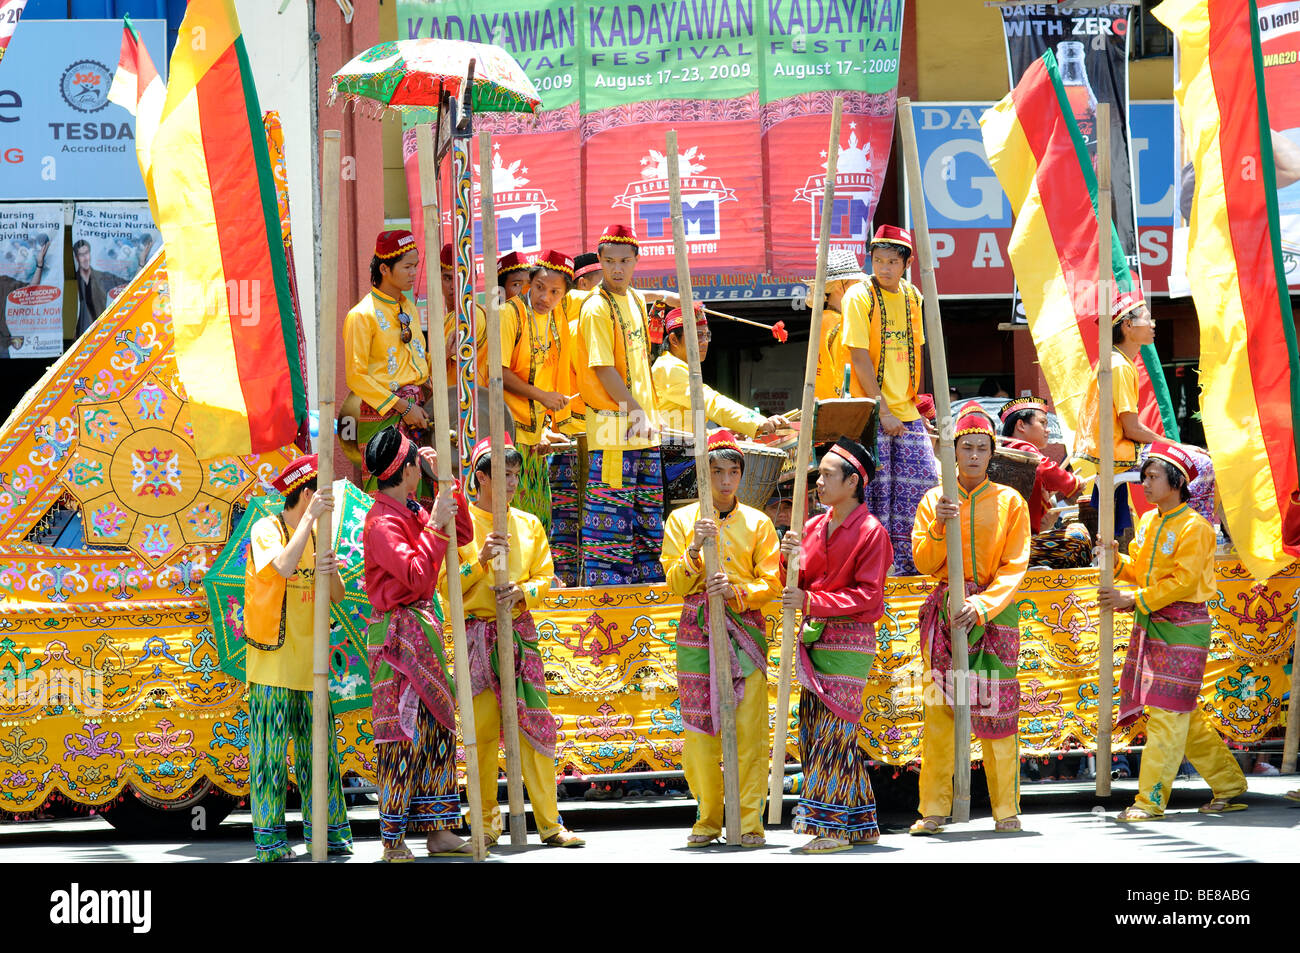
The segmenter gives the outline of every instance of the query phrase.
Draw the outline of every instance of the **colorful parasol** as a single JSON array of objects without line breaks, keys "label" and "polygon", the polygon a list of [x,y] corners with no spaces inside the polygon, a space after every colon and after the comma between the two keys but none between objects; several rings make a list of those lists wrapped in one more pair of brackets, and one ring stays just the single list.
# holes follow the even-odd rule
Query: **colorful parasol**
[{"label": "colorful parasol", "polygon": [[462,88],[473,64],[471,108],[476,112],[534,112],[542,102],[536,88],[516,61],[504,49],[486,44],[431,38],[380,43],[355,57],[334,74],[329,99],[331,105],[339,98],[356,103],[367,100],[395,110],[426,108],[436,110],[444,93],[456,100],[462,99]]},{"label": "colorful parasol", "polygon": [[[371,690],[365,646],[365,629],[371,610],[364,588],[363,526],[373,499],[345,479],[335,482],[334,548],[340,564],[346,598],[331,607],[330,693],[336,714],[371,705]],[[252,526],[260,519],[283,510],[283,499],[277,495],[255,497],[226,545],[203,580],[216,642],[220,670],[244,682],[246,645],[243,639],[243,600],[245,571]]]}]

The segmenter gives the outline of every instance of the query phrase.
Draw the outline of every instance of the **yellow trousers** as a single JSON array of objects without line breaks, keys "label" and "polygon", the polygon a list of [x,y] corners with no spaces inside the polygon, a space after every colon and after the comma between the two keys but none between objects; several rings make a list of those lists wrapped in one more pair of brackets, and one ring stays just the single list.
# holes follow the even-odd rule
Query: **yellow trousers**
[{"label": "yellow trousers", "polygon": [[[922,745],[922,763],[919,782],[920,799],[919,812],[924,817],[945,817],[951,814],[953,798],[952,781],[955,753],[954,713],[951,707],[943,705],[925,705]],[[985,772],[995,822],[1019,815],[1019,747],[1018,734],[997,740],[979,739]]]},{"label": "yellow trousers", "polygon": [[[741,819],[741,834],[763,834],[762,812],[767,793],[768,705],[767,687],[763,671],[754,671],[744,681],[744,696],[737,706],[736,713]],[[721,766],[721,742],[719,736],[710,736],[694,731],[686,731],[681,762],[686,780],[698,804],[697,818],[691,834],[713,836],[721,835],[724,825],[724,787]]]},{"label": "yellow trousers", "polygon": [[[489,838],[500,835],[503,828],[498,800],[500,760],[499,756],[500,710],[494,692],[489,690],[475,695],[473,701],[479,782],[484,830]],[[557,804],[556,764],[554,759],[541,755],[521,733],[519,741],[521,770],[539,835],[544,840],[562,829]]]},{"label": "yellow trousers", "polygon": [[1163,814],[1168,804],[1178,769],[1185,757],[1209,785],[1215,798],[1232,798],[1246,791],[1247,783],[1243,770],[1199,707],[1190,712],[1176,713],[1153,707],[1147,707],[1147,742],[1142,754],[1139,775],[1139,792],[1134,806],[1151,814]]}]

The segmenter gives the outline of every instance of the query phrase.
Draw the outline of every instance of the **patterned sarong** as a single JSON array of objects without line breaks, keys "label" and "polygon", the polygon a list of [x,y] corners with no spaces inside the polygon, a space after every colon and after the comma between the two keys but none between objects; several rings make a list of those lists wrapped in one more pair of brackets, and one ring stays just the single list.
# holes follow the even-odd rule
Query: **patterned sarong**
[{"label": "patterned sarong", "polygon": [[[364,450],[371,437],[388,426],[396,425],[398,430],[419,446],[426,445],[429,432],[414,429],[404,422],[396,410],[382,416],[363,400],[356,425],[357,443],[363,455],[362,469],[363,489],[372,494],[377,488],[377,479],[364,468]],[[427,402],[431,393],[429,388],[417,385],[406,385],[399,388],[394,392],[398,398],[411,401],[421,406]],[[428,501],[431,497],[431,490],[422,479],[417,492],[417,498]]]},{"label": "patterned sarong", "polygon": [[587,467],[589,463],[585,447],[585,435],[578,435],[578,446],[575,450],[552,455],[550,476],[551,496],[551,521],[548,535],[555,573],[566,587],[580,586],[582,564],[579,543],[582,520],[582,501],[585,490]]},{"label": "patterned sarong", "polygon": [[1044,566],[1055,569],[1090,567],[1092,560],[1092,546],[1090,537],[1086,529],[1076,524],[1035,534],[1031,539],[1029,563],[1030,567]]},{"label": "patterned sarong", "polygon": [[[537,642],[538,638],[531,612],[525,610],[514,621],[513,627],[518,721],[520,731],[538,753],[550,758],[555,758],[556,722],[549,710],[543,663]],[[492,690],[499,706],[501,701],[500,676],[496,620],[471,617],[465,621],[472,696]]]},{"label": "patterned sarong", "polygon": [[535,446],[519,445],[517,448],[521,454],[522,462],[518,486],[512,504],[520,509],[537,517],[542,523],[545,531],[549,534],[552,518],[552,491],[549,472],[550,466],[548,455]]},{"label": "patterned sarong", "polygon": [[642,449],[617,451],[621,456],[621,486],[614,486],[604,480],[605,451],[591,450],[587,487],[583,504],[581,545],[585,586],[644,584],[664,581],[660,556],[663,534],[662,500],[663,488],[659,448]]},{"label": "patterned sarong", "polygon": [[[686,729],[709,735],[717,734],[720,719],[716,678],[711,665],[707,597],[701,593],[686,596],[676,635],[677,678],[682,720]],[[756,609],[740,613],[726,606],[726,626],[734,695],[737,705],[744,698],[744,680],[755,671],[766,673],[766,642],[763,617]]]},{"label": "patterned sarong", "polygon": [[1134,624],[1120,680],[1119,727],[1132,723],[1148,705],[1176,713],[1190,712],[1196,708],[1207,662],[1211,638],[1211,620],[1205,603],[1174,602],[1149,616],[1139,610],[1135,612]]},{"label": "patterned sarong", "polygon": [[428,601],[397,608],[371,620],[367,633],[367,645],[372,685],[372,702],[375,744],[413,740],[420,701],[439,723],[450,730],[455,731],[455,689],[442,644],[442,611],[436,602]]},{"label": "patterned sarong", "polygon": [[856,725],[862,717],[864,688],[877,650],[874,624],[842,618],[805,619],[800,641],[797,647],[796,670],[799,684],[816,695],[835,716]]},{"label": "patterned sarong", "polygon": [[[973,733],[977,738],[995,740],[1017,733],[1020,707],[1020,691],[1017,677],[1020,631],[1017,603],[1013,602],[984,625],[975,625],[968,635],[969,679]],[[954,705],[951,640],[947,601],[947,583],[941,583],[929,594],[918,615],[922,654],[927,663],[929,678],[942,691],[945,704]],[[982,591],[974,582],[966,581],[967,596]]]},{"label": "patterned sarong", "polygon": [[931,443],[922,418],[904,423],[905,432],[898,436],[890,436],[879,430],[877,441],[878,459],[875,478],[866,488],[866,501],[870,511],[889,532],[894,554],[894,574],[913,575],[917,572],[912,556],[911,536],[917,508],[924,494],[939,482],[938,470]]},{"label": "patterned sarong", "polygon": [[867,755],[858,742],[858,724],[839,717],[813,692],[802,692],[798,709],[799,743],[805,781],[805,787],[793,814],[792,831],[797,834],[848,839],[852,842],[874,840],[879,834],[874,795],[868,771]]}]

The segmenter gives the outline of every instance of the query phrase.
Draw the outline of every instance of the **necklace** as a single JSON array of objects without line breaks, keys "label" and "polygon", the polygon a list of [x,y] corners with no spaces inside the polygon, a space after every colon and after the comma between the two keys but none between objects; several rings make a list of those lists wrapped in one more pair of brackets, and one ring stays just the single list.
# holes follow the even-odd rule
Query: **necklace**
[{"label": "necklace", "polygon": [[[877,278],[873,275],[871,281],[873,300],[881,319],[881,356],[877,368],[877,386],[882,389],[885,372],[884,347],[885,336],[888,332],[884,295]],[[914,336],[911,298],[900,284],[900,289],[904,301],[905,321],[905,337],[908,359],[909,383],[916,381],[916,349],[914,345]]]}]

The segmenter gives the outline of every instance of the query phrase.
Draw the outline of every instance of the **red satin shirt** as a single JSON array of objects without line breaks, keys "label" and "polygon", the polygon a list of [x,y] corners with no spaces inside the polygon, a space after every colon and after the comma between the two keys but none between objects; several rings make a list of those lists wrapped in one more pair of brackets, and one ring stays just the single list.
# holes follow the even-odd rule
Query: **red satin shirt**
[{"label": "red satin shirt", "polygon": [[[422,507],[416,513],[379,491],[364,521],[363,538],[367,594],[377,616],[400,606],[430,599],[433,595],[446,551],[448,541],[439,534],[425,529],[431,518],[431,513]],[[458,508],[455,523],[458,545],[462,546],[473,541],[474,535],[468,502],[458,489],[455,495]]]},{"label": "red satin shirt", "polygon": [[864,503],[860,504],[840,526],[830,531],[831,513],[818,514],[806,523],[801,542],[799,587],[805,591],[804,615],[811,618],[844,617],[860,622],[875,623],[883,614],[883,587],[887,573],[893,561],[893,549],[888,533]]}]

